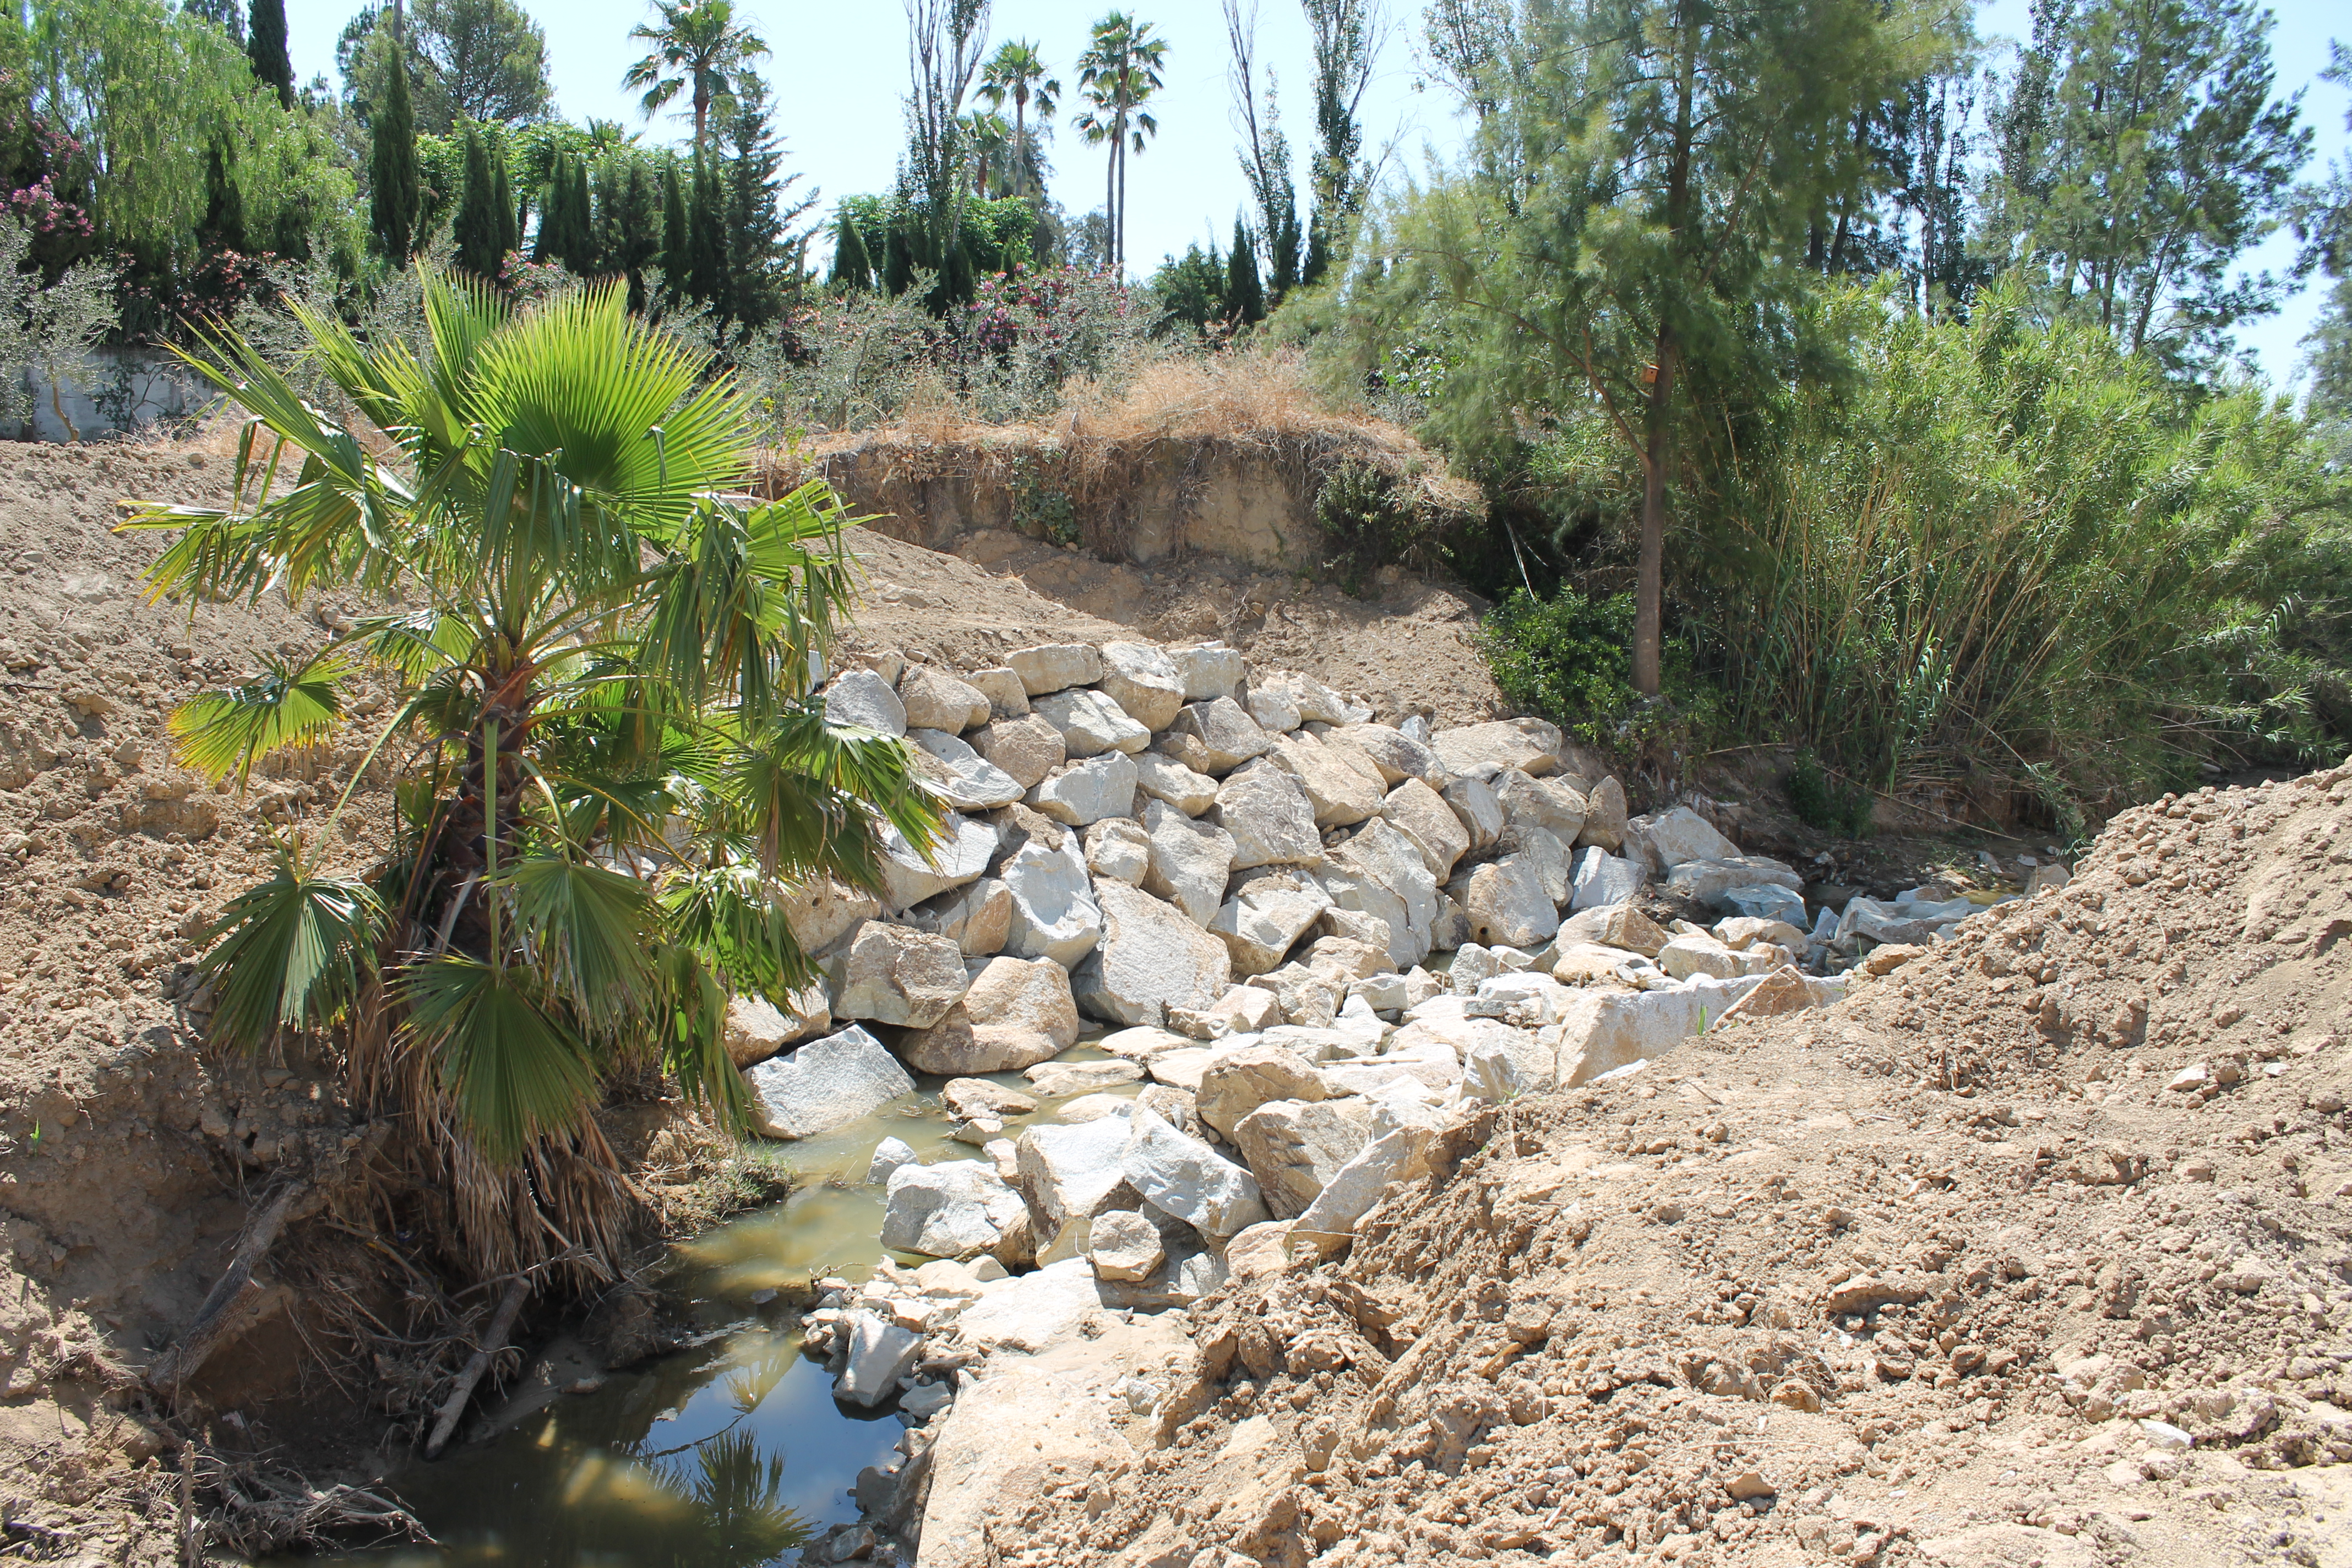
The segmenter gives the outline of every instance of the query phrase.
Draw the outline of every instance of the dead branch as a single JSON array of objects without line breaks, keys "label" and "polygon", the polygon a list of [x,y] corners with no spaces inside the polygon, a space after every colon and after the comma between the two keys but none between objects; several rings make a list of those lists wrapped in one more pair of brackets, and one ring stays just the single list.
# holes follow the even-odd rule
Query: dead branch
[{"label": "dead branch", "polygon": [[513,1280],[492,1319],[479,1348],[467,1362],[441,1410],[424,1450],[425,1458],[437,1458],[455,1429],[474,1389],[504,1346],[530,1288],[528,1278],[520,1276]]}]

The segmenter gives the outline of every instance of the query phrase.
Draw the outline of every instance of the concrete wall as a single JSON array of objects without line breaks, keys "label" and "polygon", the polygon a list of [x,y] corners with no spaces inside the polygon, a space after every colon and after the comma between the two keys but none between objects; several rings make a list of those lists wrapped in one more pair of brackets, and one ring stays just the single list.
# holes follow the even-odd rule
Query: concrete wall
[{"label": "concrete wall", "polygon": [[178,360],[142,350],[93,350],[86,375],[67,378],[54,403],[49,379],[29,371],[21,379],[32,396],[33,409],[26,436],[35,441],[63,442],[69,438],[66,423],[58,418],[58,404],[82,439],[151,426],[158,422],[200,414],[215,398]]}]

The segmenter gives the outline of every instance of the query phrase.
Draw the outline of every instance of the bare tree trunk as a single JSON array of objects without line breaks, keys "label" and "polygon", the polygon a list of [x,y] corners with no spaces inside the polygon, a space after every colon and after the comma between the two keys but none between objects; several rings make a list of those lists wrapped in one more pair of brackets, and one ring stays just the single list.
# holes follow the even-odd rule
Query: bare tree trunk
[{"label": "bare tree trunk", "polygon": [[505,1345],[529,1291],[529,1280],[526,1275],[514,1280],[492,1318],[479,1347],[467,1363],[439,1413],[424,1451],[427,1459],[437,1458],[452,1435],[475,1388]]},{"label": "bare tree trunk", "polygon": [[1666,479],[1672,461],[1672,393],[1679,351],[1671,328],[1662,325],[1657,336],[1655,372],[1647,402],[1633,667],[1633,684],[1644,696],[1658,696],[1662,688],[1662,617],[1664,537],[1666,524]]}]

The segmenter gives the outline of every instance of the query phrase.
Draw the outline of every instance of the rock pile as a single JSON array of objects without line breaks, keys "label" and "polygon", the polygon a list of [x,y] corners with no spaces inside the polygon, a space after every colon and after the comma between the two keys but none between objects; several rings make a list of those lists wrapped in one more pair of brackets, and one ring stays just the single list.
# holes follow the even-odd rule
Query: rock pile
[{"label": "rock pile", "polygon": [[[1631,819],[1621,784],[1570,772],[1557,729],[1526,718],[1435,731],[1422,719],[1379,724],[1368,706],[1292,672],[1254,670],[1224,646],[1037,646],[961,676],[891,658],[836,674],[825,692],[831,717],[910,739],[925,774],[955,809],[930,855],[896,841],[884,896],[813,889],[789,902],[794,930],[824,969],[825,990],[780,1007],[746,1003],[733,1044],[772,1132],[799,1137],[853,1121],[914,1087],[907,1069],[950,1077],[941,1100],[977,1157],[927,1165],[887,1145],[871,1177],[887,1187],[886,1247],[940,1261],[827,1286],[808,1342],[831,1362],[842,1399],[929,1415],[1009,1359],[1044,1356],[1109,1315],[1150,1314],[1202,1300],[1235,1279],[1345,1250],[1386,1191],[1424,1174],[1442,1128],[1477,1109],[1624,1074],[1724,1021],[1818,1007],[1841,994],[1830,940],[1814,941],[1795,870],[1740,848],[1689,807]],[[1079,1095],[1053,1120],[1009,1131],[1038,1101],[984,1078],[1017,1071],[1041,1099]],[[1712,921],[1657,922],[1638,901],[1654,891]],[[1105,1028],[1098,1061],[1055,1061],[1088,1024]]]}]

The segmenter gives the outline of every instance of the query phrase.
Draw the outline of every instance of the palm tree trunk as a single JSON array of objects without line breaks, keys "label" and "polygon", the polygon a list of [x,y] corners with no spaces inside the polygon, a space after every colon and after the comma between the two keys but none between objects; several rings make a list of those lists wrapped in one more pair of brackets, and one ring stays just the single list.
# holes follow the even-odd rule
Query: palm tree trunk
[{"label": "palm tree trunk", "polygon": [[1013,151],[1013,193],[1016,197],[1025,195],[1025,111],[1026,89],[1016,89],[1013,95],[1016,107],[1016,134]]},{"label": "palm tree trunk", "polygon": [[1117,200],[1118,155],[1120,143],[1116,134],[1111,141],[1107,165],[1105,258],[1106,269],[1115,267],[1117,245]]}]

